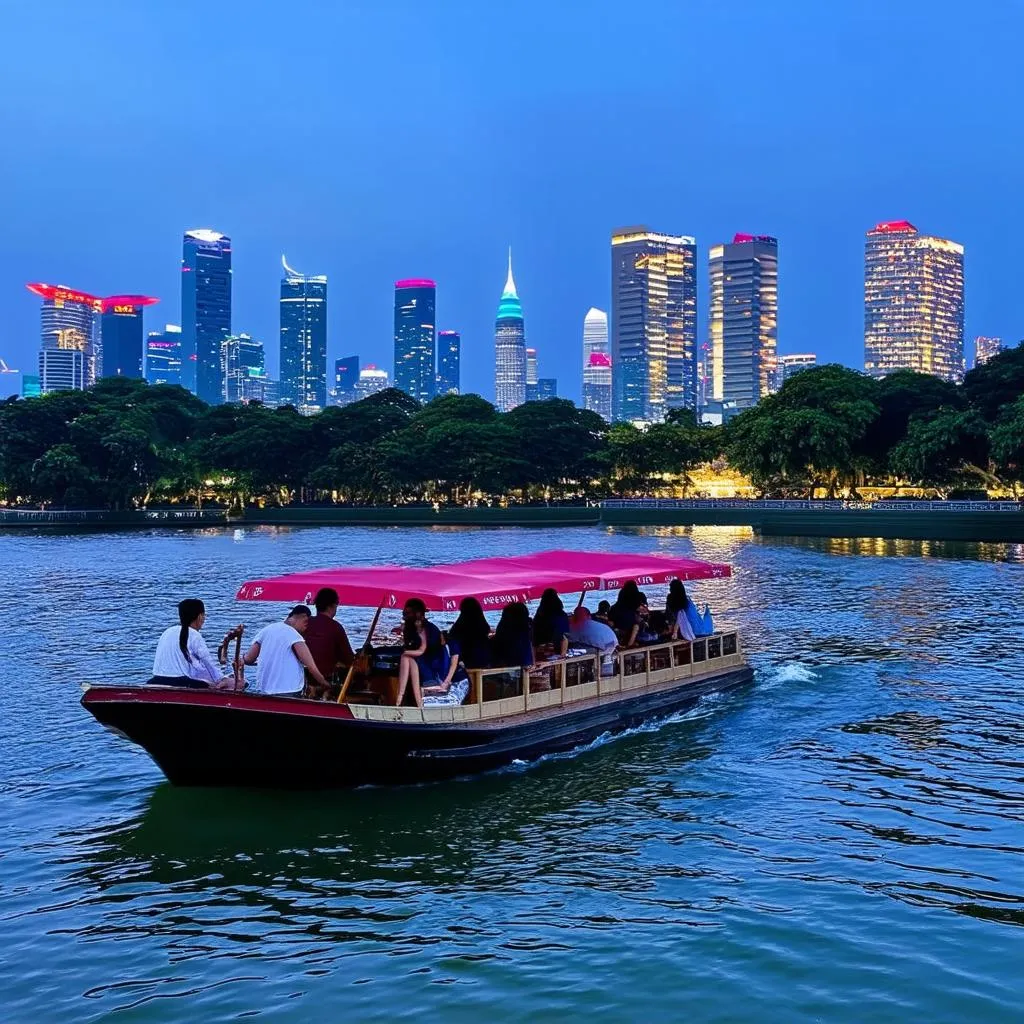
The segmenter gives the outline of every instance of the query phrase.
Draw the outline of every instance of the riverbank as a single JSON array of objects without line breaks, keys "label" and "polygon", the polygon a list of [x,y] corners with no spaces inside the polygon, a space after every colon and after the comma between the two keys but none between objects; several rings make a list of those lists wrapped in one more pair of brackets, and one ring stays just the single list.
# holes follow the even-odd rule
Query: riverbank
[{"label": "riverbank", "polygon": [[247,508],[242,516],[229,516],[224,509],[141,510],[129,512],[0,510],[0,529],[42,528],[68,530],[250,526],[532,527],[743,526],[767,536],[787,536],[1024,543],[1024,505],[1017,502],[941,502],[907,501],[859,502],[823,501],[681,500],[610,500],[599,505],[540,505],[476,508],[417,506],[381,507],[335,506],[291,506],[279,508]]}]

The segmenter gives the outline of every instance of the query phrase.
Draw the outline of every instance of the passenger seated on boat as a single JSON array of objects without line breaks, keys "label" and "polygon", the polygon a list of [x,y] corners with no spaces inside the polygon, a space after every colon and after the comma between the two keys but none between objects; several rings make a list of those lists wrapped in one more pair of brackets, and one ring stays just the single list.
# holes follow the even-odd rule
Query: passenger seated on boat
[{"label": "passenger seated on boat", "polygon": [[308,675],[319,696],[329,691],[329,685],[317,667],[303,637],[311,617],[310,609],[305,605],[296,605],[283,621],[269,624],[257,633],[242,660],[245,665],[257,665],[257,689],[264,693],[277,696],[299,697],[303,695]]},{"label": "passenger seated on boat", "polygon": [[436,684],[422,685],[423,706],[457,706],[462,704],[468,695],[470,682],[459,652],[457,644],[449,639],[442,647],[441,657],[445,665],[443,677]]},{"label": "passenger seated on boat", "polygon": [[616,635],[613,629],[593,616],[587,608],[581,605],[575,609],[570,619],[569,640],[574,644],[578,644],[601,653],[609,653],[615,650],[618,642]]},{"label": "passenger seated on boat", "polygon": [[321,588],[317,593],[314,601],[317,614],[309,620],[303,638],[321,674],[326,679],[330,681],[339,668],[347,668],[353,663],[354,655],[346,631],[336,617],[340,595],[332,588]]},{"label": "passenger seated on boat", "polygon": [[157,645],[150,684],[203,689],[215,688],[220,689],[234,688],[235,678],[225,676],[216,660],[212,657],[200,632],[206,620],[205,605],[199,599],[185,599],[178,604],[179,626],[168,627],[161,636]]},{"label": "passenger seated on boat", "polygon": [[491,630],[478,599],[471,597],[465,597],[460,604],[460,613],[447,635],[449,643],[457,646],[462,662],[466,668],[478,669],[490,667],[490,646],[489,642]]},{"label": "passenger seated on boat", "polygon": [[669,638],[673,640],[680,639],[691,641],[695,639],[695,634],[689,620],[689,609],[692,605],[681,580],[675,579],[670,584],[665,610],[669,620],[670,628]]},{"label": "passenger seated on boat", "polygon": [[417,598],[410,598],[403,608],[403,650],[400,658],[398,688],[396,705],[401,707],[407,687],[411,689],[416,707],[423,707],[421,687],[425,685],[435,685],[440,682],[439,673],[443,673],[448,668],[439,669],[440,652],[443,646],[440,632],[435,625],[427,620],[425,603]]},{"label": "passenger seated on boat", "polygon": [[505,606],[491,641],[491,664],[495,667],[523,667],[529,669],[534,667],[534,649],[532,641],[529,611],[525,604],[517,601]]},{"label": "passenger seated on boat", "polygon": [[646,596],[642,594],[634,581],[628,581],[620,590],[615,603],[611,606],[610,615],[612,625],[619,637],[622,646],[631,647],[635,645],[640,631],[642,611],[646,611]]},{"label": "passenger seated on boat", "polygon": [[547,588],[542,594],[533,622],[533,641],[536,651],[564,657],[568,649],[570,626],[569,619],[564,610],[564,605],[554,588]]},{"label": "passenger seated on boat", "polygon": [[597,611],[592,614],[592,618],[596,621],[604,624],[610,626],[612,625],[610,616],[611,606],[609,601],[602,599],[598,605]]}]

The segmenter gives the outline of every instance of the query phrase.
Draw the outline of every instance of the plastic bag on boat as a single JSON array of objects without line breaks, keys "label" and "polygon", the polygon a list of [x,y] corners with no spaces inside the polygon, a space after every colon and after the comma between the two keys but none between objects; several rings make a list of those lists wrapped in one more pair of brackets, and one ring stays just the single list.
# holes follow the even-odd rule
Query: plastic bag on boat
[{"label": "plastic bag on boat", "polygon": [[708,605],[705,603],[702,619],[703,628],[701,634],[707,636],[714,634],[714,624],[712,614]]}]

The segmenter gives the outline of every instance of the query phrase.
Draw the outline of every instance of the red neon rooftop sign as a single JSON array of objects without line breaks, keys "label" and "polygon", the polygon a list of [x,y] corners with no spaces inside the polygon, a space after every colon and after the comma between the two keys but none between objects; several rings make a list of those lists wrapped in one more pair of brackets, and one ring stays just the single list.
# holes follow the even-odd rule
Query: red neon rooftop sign
[{"label": "red neon rooftop sign", "polygon": [[129,312],[128,308],[117,307],[141,307],[156,304],[160,300],[154,297],[139,295],[121,295],[106,297],[100,297],[63,286],[56,286],[38,282],[25,284],[28,290],[47,301],[66,303],[75,303],[88,306],[95,312],[106,312],[112,310],[116,312]]},{"label": "red neon rooftop sign", "polygon": [[906,220],[900,220],[888,222],[880,222],[872,229],[870,233],[900,233],[909,232],[916,233],[917,229],[913,224]]}]

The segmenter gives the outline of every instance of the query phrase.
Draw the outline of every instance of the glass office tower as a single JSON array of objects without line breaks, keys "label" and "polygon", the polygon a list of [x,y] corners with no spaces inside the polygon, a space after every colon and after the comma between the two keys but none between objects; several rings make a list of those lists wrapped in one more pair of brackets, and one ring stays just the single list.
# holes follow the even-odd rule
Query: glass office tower
[{"label": "glass office tower", "polygon": [[611,351],[613,378],[613,415],[616,420],[657,423],[669,409],[697,407],[696,353],[697,305],[696,293],[696,246],[693,237],[666,235],[638,226],[615,230],[611,238],[612,277]]},{"label": "glass office tower", "polygon": [[507,279],[500,299],[495,329],[495,403],[498,410],[504,412],[523,404],[527,399],[527,362],[524,319],[512,272],[511,250],[509,250]]},{"label": "glass office tower", "polygon": [[228,236],[209,229],[196,229],[185,232],[183,239],[182,278],[182,384],[210,405],[222,402],[221,347],[224,339],[231,335],[232,294],[231,241]]},{"label": "glass office tower", "polygon": [[458,331],[449,330],[438,332],[437,375],[437,395],[461,394],[460,373],[461,345],[461,335]]},{"label": "glass office tower", "polygon": [[182,385],[182,362],[181,327],[167,324],[162,332],[149,332],[146,343],[145,378],[149,384],[161,384]]},{"label": "glass office tower", "polygon": [[143,308],[158,302],[156,298],[138,295],[123,295],[103,298],[102,303],[101,326],[100,332],[103,354],[102,373],[104,377],[122,376],[136,378],[143,378],[144,337],[143,326]]},{"label": "glass office tower", "polygon": [[285,273],[280,285],[280,400],[282,404],[291,404],[304,414],[320,411],[327,406],[327,277],[303,275],[289,266],[282,255],[282,266]]},{"label": "glass office tower", "polygon": [[[82,388],[91,386],[102,372],[102,346],[99,322],[103,307],[102,298],[61,285],[55,286],[43,283],[28,283],[27,289],[42,299],[41,314],[41,350],[77,350],[83,355],[81,362],[60,357],[52,365],[65,368],[59,371],[61,381],[70,380]],[[45,389],[47,377],[40,371],[41,387]]]},{"label": "glass office tower", "polygon": [[405,279],[395,282],[394,317],[394,386],[422,402],[428,402],[434,397],[436,388],[436,345],[435,330],[436,284],[431,279]]}]

